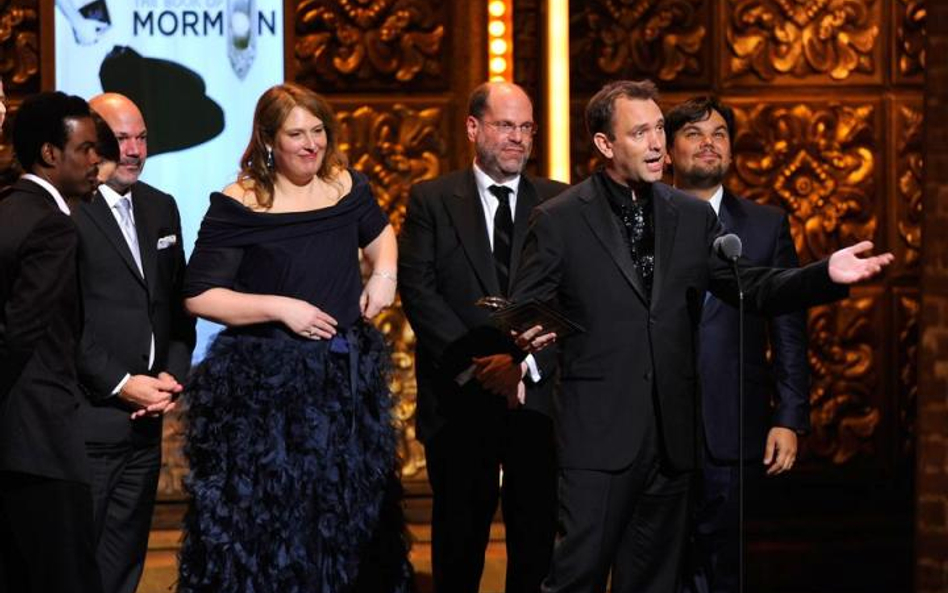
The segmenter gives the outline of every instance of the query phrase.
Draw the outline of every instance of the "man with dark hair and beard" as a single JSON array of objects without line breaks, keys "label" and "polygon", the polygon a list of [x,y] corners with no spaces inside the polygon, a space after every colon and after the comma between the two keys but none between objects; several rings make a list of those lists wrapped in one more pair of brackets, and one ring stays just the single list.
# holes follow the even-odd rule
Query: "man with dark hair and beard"
[{"label": "man with dark hair and beard", "polygon": [[19,109],[13,134],[14,153],[26,174],[0,196],[0,591],[31,593],[100,593],[101,585],[95,563],[90,476],[77,415],[81,395],[77,379],[76,356],[82,320],[76,265],[78,233],[69,213],[79,199],[91,195],[97,176],[96,130],[86,101],[54,91],[27,97]]},{"label": "man with dark hair and beard", "polygon": [[[767,317],[749,312],[745,317],[744,333],[745,395],[744,442],[739,444],[738,309],[709,294],[704,304],[699,333],[698,367],[702,397],[701,413],[705,437],[702,468],[696,474],[696,493],[691,526],[691,552],[685,564],[689,572],[684,579],[684,590],[697,593],[738,591],[739,542],[738,523],[738,461],[742,447],[747,477],[753,485],[766,467],[766,475],[779,475],[793,467],[797,451],[797,434],[809,428],[808,374],[805,311]],[[798,259],[790,233],[786,212],[733,195],[722,183],[730,165],[734,119],[732,110],[712,97],[695,97],[675,107],[666,114],[667,161],[673,168],[675,187],[709,202],[725,230],[741,237],[744,256],[754,265],[772,267],[797,267]],[[772,362],[767,359],[768,345],[772,353]]]},{"label": "man with dark hair and beard", "polygon": [[567,188],[564,184],[523,174],[536,130],[531,100],[520,87],[507,83],[484,83],[471,93],[466,129],[476,153],[472,166],[413,186],[400,238],[399,261],[400,290],[405,311],[417,337],[416,360],[418,391],[417,436],[425,445],[428,477],[433,491],[432,550],[435,590],[439,593],[477,593],[491,524],[500,497],[506,528],[508,563],[505,590],[509,593],[537,593],[550,561],[554,539],[556,472],[548,374],[541,377],[531,356],[520,364],[508,353],[471,352],[465,345],[474,336],[492,332],[488,312],[474,304],[485,296],[507,296],[519,263],[530,211],[537,204]]}]

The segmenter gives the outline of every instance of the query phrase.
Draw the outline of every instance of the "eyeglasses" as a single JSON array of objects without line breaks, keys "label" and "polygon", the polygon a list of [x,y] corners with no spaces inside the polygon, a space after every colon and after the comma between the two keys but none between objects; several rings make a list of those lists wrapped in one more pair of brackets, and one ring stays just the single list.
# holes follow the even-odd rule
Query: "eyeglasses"
[{"label": "eyeglasses", "polygon": [[495,130],[504,135],[511,135],[515,130],[519,130],[523,136],[531,136],[537,132],[538,126],[535,122],[528,122],[520,124],[519,125],[509,121],[490,121],[478,120],[487,125],[494,128]]}]

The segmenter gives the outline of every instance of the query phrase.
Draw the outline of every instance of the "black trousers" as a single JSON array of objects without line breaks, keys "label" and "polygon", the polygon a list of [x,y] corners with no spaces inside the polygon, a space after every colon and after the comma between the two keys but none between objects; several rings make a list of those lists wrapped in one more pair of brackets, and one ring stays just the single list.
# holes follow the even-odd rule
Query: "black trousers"
[{"label": "black trousers", "polygon": [[0,593],[103,593],[94,555],[92,507],[89,486],[81,483],[47,478],[14,472],[0,472]]},{"label": "black trousers", "polygon": [[[432,556],[435,593],[477,593],[484,566],[484,556],[489,539],[490,526],[500,498],[506,530],[507,562],[506,593],[538,593],[541,582],[549,567],[555,533],[556,503],[556,463],[552,421],[542,413],[521,409],[508,412],[500,401],[500,406],[474,412],[466,418],[451,419],[426,445],[427,471],[433,494],[432,537]],[[500,468],[504,471],[502,485],[500,481]]]},{"label": "black trousers", "polygon": [[551,570],[542,587],[543,593],[603,593],[611,570],[611,593],[676,593],[686,537],[691,472],[673,473],[668,470],[659,449],[654,428],[633,463],[620,471],[604,471],[589,469],[561,469],[559,473],[559,525]]},{"label": "black trousers", "polygon": [[135,593],[143,570],[160,469],[161,457],[160,442],[138,443],[125,441],[118,443],[87,443],[86,448],[92,472],[92,491],[95,531],[95,551],[105,593]]},{"label": "black trousers", "polygon": [[[694,506],[691,519],[691,534],[685,576],[682,591],[690,593],[736,593],[739,588],[739,468],[737,462],[725,462],[712,459],[706,450],[702,469],[696,476],[694,491]],[[763,467],[760,459],[745,461],[745,516],[753,514],[755,509],[752,503],[764,477]]]}]

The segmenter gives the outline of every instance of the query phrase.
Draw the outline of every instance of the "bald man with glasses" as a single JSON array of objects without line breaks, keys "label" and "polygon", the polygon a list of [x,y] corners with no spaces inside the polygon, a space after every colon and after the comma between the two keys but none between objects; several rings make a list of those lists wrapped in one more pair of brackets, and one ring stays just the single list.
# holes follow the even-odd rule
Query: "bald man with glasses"
[{"label": "bald man with glasses", "polygon": [[417,435],[425,446],[428,476],[433,491],[432,549],[435,590],[439,593],[477,593],[491,524],[500,499],[506,526],[508,565],[505,590],[509,593],[537,593],[548,568],[555,534],[556,466],[548,376],[541,376],[532,357],[519,363],[513,354],[490,352],[476,346],[493,331],[486,311],[474,305],[478,298],[507,295],[518,267],[529,215],[534,206],[566,189],[565,184],[524,174],[536,130],[531,100],[520,87],[507,83],[485,83],[472,92],[465,126],[475,149],[473,165],[413,187],[400,239],[399,277],[403,306],[417,337],[416,370],[418,389]]}]

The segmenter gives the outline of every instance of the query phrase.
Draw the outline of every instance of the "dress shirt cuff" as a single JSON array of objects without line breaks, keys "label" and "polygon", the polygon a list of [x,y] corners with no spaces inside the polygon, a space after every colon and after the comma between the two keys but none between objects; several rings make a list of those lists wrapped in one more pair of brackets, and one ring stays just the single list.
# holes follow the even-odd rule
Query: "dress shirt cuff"
[{"label": "dress shirt cuff", "polygon": [[542,378],[539,368],[533,355],[530,354],[525,357],[524,361],[527,365],[528,369],[527,375],[532,383],[536,384],[540,382]]},{"label": "dress shirt cuff", "polygon": [[126,373],[125,375],[113,390],[110,395],[118,395],[121,391],[130,378],[130,374]]}]

